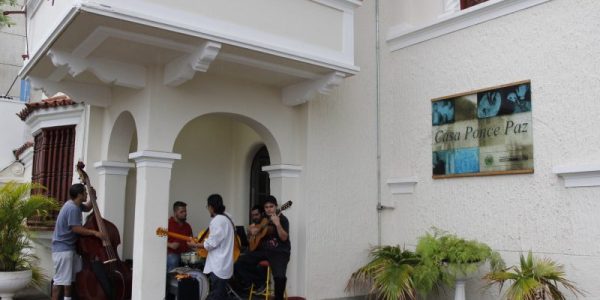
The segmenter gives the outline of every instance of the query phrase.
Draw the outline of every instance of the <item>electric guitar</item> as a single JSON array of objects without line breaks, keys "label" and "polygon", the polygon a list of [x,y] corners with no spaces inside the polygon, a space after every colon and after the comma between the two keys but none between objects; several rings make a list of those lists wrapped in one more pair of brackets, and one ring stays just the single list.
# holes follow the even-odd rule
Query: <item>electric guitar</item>
[{"label": "electric guitar", "polygon": [[[263,218],[259,224],[253,224],[249,226],[254,227],[258,226],[260,231],[255,235],[250,235],[248,239],[249,241],[249,251],[255,251],[260,244],[261,239],[265,237],[268,232],[268,225],[272,223],[269,218]],[[285,203],[276,211],[277,217],[285,210],[292,206],[292,201],[290,200]]]},{"label": "electric guitar", "polygon": [[[197,238],[192,237],[179,234],[178,233],[170,232],[165,228],[158,227],[156,230],[156,235],[164,237],[168,236],[174,238],[184,241],[189,242],[199,243],[203,243],[209,235],[209,230],[207,229],[203,230],[198,236]],[[234,236],[234,243],[233,256],[234,262],[237,261],[241,251],[241,243],[240,239],[236,233]],[[205,258],[208,256],[208,251],[203,248],[199,248],[196,252],[200,257]]]}]

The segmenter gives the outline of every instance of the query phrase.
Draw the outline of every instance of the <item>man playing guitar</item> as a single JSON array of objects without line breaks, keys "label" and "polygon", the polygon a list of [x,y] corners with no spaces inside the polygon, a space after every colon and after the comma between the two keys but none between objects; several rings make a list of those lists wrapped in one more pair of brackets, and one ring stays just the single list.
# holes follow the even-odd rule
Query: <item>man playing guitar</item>
[{"label": "man playing guitar", "polygon": [[262,276],[257,275],[255,271],[258,263],[263,260],[268,260],[272,270],[275,286],[275,300],[283,300],[287,277],[286,277],[287,265],[289,261],[291,248],[289,237],[289,220],[282,214],[277,212],[278,203],[274,196],[267,196],[263,205],[265,213],[269,221],[265,229],[255,225],[250,227],[249,231],[251,240],[260,233],[265,235],[260,239],[260,243],[256,249],[240,257],[236,265],[236,271],[241,279],[250,280],[246,284],[253,283],[259,287],[262,283],[256,280]]}]

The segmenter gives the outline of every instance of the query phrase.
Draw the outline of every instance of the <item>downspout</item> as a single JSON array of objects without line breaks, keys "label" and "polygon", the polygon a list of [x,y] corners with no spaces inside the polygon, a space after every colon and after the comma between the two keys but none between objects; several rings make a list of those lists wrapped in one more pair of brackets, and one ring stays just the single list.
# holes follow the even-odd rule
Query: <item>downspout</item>
[{"label": "downspout", "polygon": [[380,1],[376,0],[375,3],[376,46],[375,48],[376,64],[376,133],[377,171],[377,212],[377,227],[378,245],[381,246],[382,232],[382,213],[383,207],[381,203],[381,151],[380,128],[380,26],[380,21],[379,19],[380,15],[379,11]]},{"label": "downspout", "polygon": [[376,208],[377,212],[377,219],[378,227],[377,225],[378,246],[381,246],[382,242],[382,211],[386,209],[393,209],[393,207],[382,205],[381,196],[381,148],[380,103],[380,69],[381,65],[380,58],[381,54],[380,41],[380,0],[376,0],[375,3],[376,47],[376,67],[376,122],[377,166],[377,204]]}]

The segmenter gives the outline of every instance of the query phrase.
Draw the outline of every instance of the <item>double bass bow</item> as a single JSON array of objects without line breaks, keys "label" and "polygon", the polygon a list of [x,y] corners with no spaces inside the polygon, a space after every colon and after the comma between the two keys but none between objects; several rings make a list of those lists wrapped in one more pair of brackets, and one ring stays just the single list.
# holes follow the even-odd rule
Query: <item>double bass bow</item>
[{"label": "double bass bow", "polygon": [[130,268],[121,261],[117,252],[117,247],[121,242],[118,230],[114,224],[107,220],[102,218],[96,202],[97,198],[95,190],[91,185],[88,175],[84,170],[85,164],[80,161],[77,165],[77,171],[83,184],[85,185],[91,202],[93,207],[93,212],[88,218],[83,228],[102,232],[109,238],[105,239],[100,239],[94,236],[81,236],[78,241],[77,245],[78,251],[81,254],[83,262],[83,270],[77,274],[76,283],[77,299],[84,300],[126,300],[131,298],[131,286],[132,276]]}]

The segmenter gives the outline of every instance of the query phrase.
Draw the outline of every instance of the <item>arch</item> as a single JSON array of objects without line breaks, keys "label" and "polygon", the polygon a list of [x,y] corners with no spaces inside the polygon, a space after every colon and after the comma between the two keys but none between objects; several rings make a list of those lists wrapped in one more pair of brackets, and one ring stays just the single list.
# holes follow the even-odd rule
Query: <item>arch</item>
[{"label": "arch", "polygon": [[120,161],[125,162],[129,160],[128,156],[131,148],[137,149],[137,145],[131,145],[134,135],[137,135],[137,131],[135,121],[132,114],[128,111],[123,111],[118,117],[114,123],[109,138],[107,155],[107,159],[113,161]]},{"label": "arch", "polygon": [[178,133],[173,140],[170,148],[172,152],[174,150],[177,139],[179,135],[185,128],[187,126],[192,123],[196,120],[209,116],[220,116],[233,119],[244,124],[248,126],[256,132],[262,139],[264,143],[267,148],[272,162],[281,162],[281,152],[280,147],[276,140],[274,136],[268,128],[258,121],[254,119],[244,115],[234,113],[220,112],[216,112],[212,113],[208,113],[197,116],[194,118],[189,120],[179,129]]}]

